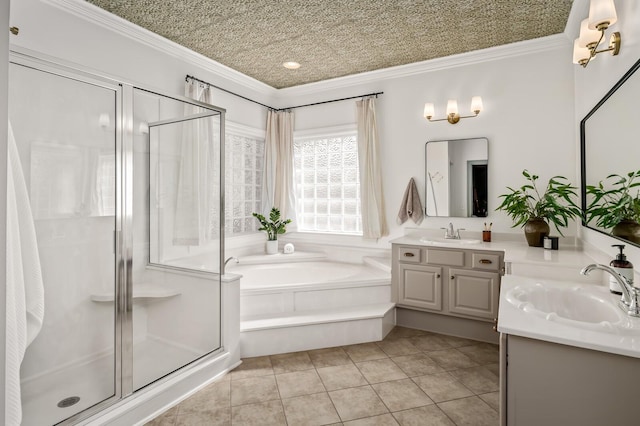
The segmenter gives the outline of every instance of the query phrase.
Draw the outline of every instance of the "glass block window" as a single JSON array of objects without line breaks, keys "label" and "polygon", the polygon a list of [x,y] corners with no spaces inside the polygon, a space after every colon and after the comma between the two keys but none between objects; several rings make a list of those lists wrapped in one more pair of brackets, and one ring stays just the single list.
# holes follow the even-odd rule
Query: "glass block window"
[{"label": "glass block window", "polygon": [[356,134],[355,132],[338,136],[296,139],[294,143],[294,171],[296,186],[296,208],[299,231],[304,231],[362,235],[360,203],[360,191]]},{"label": "glass block window", "polygon": [[252,216],[252,212],[261,212],[261,203],[264,155],[264,139],[255,137],[227,133],[225,148],[226,163],[225,176],[225,232],[227,236],[248,232],[257,231],[259,222]]}]

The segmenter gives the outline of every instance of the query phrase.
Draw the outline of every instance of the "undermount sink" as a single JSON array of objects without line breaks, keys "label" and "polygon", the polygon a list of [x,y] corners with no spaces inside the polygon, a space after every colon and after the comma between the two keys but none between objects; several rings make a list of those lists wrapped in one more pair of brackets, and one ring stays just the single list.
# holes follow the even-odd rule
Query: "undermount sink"
[{"label": "undermount sink", "polygon": [[422,243],[433,244],[459,245],[469,245],[478,244],[482,241],[478,239],[458,239],[436,238],[431,238],[423,237],[419,239]]},{"label": "undermount sink", "polygon": [[582,286],[569,286],[565,288],[551,287],[538,283],[534,286],[522,287],[516,287],[507,293],[506,300],[525,312],[539,315],[551,321],[569,321],[573,323],[581,323],[585,325],[602,326],[614,325],[624,320],[624,314],[611,299],[610,294],[599,294]]}]

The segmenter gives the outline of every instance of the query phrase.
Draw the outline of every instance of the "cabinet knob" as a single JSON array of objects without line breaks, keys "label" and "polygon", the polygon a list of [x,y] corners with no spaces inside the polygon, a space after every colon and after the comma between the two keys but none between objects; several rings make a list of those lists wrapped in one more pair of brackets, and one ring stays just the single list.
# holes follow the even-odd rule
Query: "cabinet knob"
[{"label": "cabinet knob", "polygon": [[408,257],[412,257],[416,256],[412,253],[408,252],[403,254],[405,255],[403,256]]},{"label": "cabinet knob", "polygon": [[436,278],[440,278],[442,276],[440,274],[436,274]]},{"label": "cabinet knob", "polygon": [[480,262],[478,263],[485,264],[492,264],[492,261],[488,259],[482,259],[478,261]]},{"label": "cabinet knob", "polygon": [[452,280],[456,278],[452,275],[451,276],[450,278],[452,279]]},{"label": "cabinet knob", "polygon": [[497,327],[497,325],[494,325],[492,328],[492,329],[494,332],[498,332]]}]

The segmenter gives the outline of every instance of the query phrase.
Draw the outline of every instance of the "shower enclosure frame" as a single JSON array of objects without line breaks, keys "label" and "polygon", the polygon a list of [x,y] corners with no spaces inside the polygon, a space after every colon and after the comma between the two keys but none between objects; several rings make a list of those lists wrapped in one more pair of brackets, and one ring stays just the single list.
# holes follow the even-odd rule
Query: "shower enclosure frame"
[{"label": "shower enclosure frame", "polygon": [[[114,395],[62,421],[57,425],[89,424],[98,421],[123,418],[138,405],[151,401],[167,388],[176,384],[183,389],[200,372],[208,371],[222,359],[229,358],[228,337],[226,332],[226,309],[234,309],[224,304],[229,285],[239,277],[224,277],[224,224],[225,132],[225,109],[182,96],[168,95],[159,90],[150,88],[92,70],[27,49],[11,46],[9,53],[9,64],[18,65],[105,88],[114,91],[116,103],[115,108],[116,203],[114,239],[115,262],[114,325]],[[133,132],[134,110],[133,99],[135,90],[139,90],[216,112],[220,117],[220,180],[219,257],[219,273],[191,271],[185,273],[209,277],[220,286],[220,304],[219,309],[220,347],[135,391],[133,379],[133,167]]]}]

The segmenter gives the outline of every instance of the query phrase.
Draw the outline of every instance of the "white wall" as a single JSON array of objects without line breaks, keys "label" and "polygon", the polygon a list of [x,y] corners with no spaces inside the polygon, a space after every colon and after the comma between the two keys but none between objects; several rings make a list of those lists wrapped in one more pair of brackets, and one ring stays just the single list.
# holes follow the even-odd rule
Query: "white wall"
[{"label": "white wall", "polygon": [[[585,116],[640,57],[640,1],[616,0],[615,4],[619,21],[611,26],[607,33],[614,31],[620,31],[622,40],[620,54],[614,57],[607,53],[601,54],[585,68],[574,66],[575,96],[575,109],[574,126],[577,130],[575,142],[576,152],[576,171],[580,169],[579,132],[580,121]],[[620,241],[581,226],[581,236],[583,240],[606,252],[608,256],[603,261],[614,256],[615,252],[609,245],[621,243]],[[578,37],[578,28],[580,21],[588,16],[588,0],[575,0],[571,20],[567,26],[573,29],[570,35],[573,39]],[[627,245],[626,252],[630,261],[635,265],[636,272],[640,269],[640,248]],[[615,161],[615,156],[611,155],[606,161]]]},{"label": "white wall", "polygon": [[[410,221],[401,227],[395,222],[403,192],[410,178],[414,177],[424,202],[424,151],[427,140],[448,140],[465,138],[486,137],[489,142],[489,218],[425,218],[421,228],[436,228],[445,226],[451,220],[455,227],[480,232],[485,221],[493,221],[493,231],[523,233],[520,229],[511,229],[512,221],[503,213],[494,211],[498,204],[498,195],[506,192],[505,187],[523,184],[522,170],[526,169],[541,176],[543,182],[554,175],[562,175],[578,186],[578,178],[575,167],[577,151],[574,142],[576,133],[573,108],[573,67],[571,63],[571,47],[568,39],[565,45],[529,55],[511,57],[428,72],[401,78],[384,80],[351,87],[346,90],[326,90],[321,92],[321,99],[331,99],[383,90],[377,102],[378,123],[381,136],[386,210],[392,238],[402,235],[404,226],[416,226]],[[354,100],[294,110],[297,130],[352,123],[355,119]],[[457,98],[462,113],[469,109],[471,98],[475,95],[483,96],[484,110],[477,118],[461,120],[456,126],[445,122],[429,123],[422,116],[424,102],[435,102],[437,117],[443,116],[447,98]],[[317,93],[290,97],[289,103],[295,105],[318,100]],[[565,235],[575,235],[576,229],[575,224],[565,231]],[[295,89],[287,92],[295,95]]]}]

